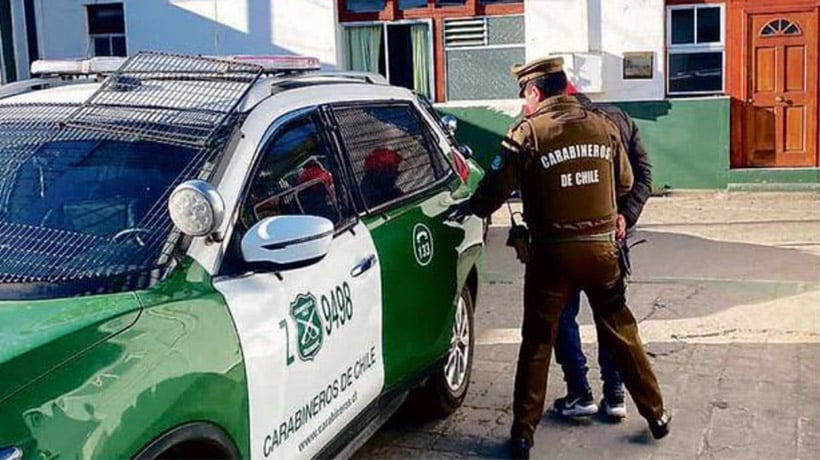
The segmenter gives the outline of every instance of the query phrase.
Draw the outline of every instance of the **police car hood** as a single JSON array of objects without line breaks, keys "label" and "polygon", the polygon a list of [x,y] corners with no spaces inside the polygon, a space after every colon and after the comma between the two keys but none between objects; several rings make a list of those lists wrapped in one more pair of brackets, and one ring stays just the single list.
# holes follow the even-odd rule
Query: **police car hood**
[{"label": "police car hood", "polygon": [[133,293],[125,293],[43,300],[9,301],[0,301],[0,404],[12,395],[60,365],[77,357],[85,350],[104,342],[109,338],[134,324],[141,310],[139,302]]}]

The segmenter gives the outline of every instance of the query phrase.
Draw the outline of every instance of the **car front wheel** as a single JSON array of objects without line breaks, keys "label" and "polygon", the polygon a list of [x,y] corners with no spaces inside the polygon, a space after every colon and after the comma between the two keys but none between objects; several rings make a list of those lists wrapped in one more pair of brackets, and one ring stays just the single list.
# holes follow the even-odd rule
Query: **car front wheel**
[{"label": "car front wheel", "polygon": [[474,350],[474,306],[470,290],[465,286],[462,291],[456,305],[449,351],[441,367],[431,376],[423,390],[423,399],[430,415],[440,417],[449,415],[462,405],[469,386]]}]

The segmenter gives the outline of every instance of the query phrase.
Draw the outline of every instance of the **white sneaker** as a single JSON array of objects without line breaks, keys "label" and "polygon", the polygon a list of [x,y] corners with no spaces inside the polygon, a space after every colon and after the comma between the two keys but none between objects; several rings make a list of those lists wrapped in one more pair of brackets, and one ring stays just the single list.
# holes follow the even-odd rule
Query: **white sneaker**
[{"label": "white sneaker", "polygon": [[625,400],[623,392],[619,392],[612,395],[608,398],[604,397],[601,401],[601,407],[604,409],[607,416],[614,419],[624,419],[627,415]]},{"label": "white sneaker", "polygon": [[553,410],[561,415],[566,417],[587,416],[593,415],[597,413],[599,409],[593,399],[591,390],[583,394],[568,393],[565,397],[556,399],[553,405]]}]

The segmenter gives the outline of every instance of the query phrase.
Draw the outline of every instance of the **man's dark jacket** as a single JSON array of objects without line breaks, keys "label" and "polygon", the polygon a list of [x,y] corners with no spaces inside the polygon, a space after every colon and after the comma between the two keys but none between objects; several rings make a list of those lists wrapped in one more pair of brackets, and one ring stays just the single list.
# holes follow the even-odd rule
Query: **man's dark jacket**
[{"label": "man's dark jacket", "polygon": [[634,184],[630,192],[618,199],[618,210],[620,214],[624,215],[628,228],[634,227],[651,193],[651,164],[646,151],[640,138],[638,127],[630,117],[623,110],[612,104],[594,104],[584,95],[579,93],[574,96],[584,105],[601,111],[613,122],[617,125],[622,137],[622,142],[627,152],[628,159],[633,171],[634,179]]}]

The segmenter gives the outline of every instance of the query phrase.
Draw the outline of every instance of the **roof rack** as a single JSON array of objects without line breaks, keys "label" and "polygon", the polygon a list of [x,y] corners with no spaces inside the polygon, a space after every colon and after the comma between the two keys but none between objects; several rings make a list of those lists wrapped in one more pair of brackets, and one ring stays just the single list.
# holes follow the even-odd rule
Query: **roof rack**
[{"label": "roof rack", "polygon": [[294,89],[323,84],[332,84],[361,83],[387,86],[389,83],[386,78],[379,74],[356,71],[324,71],[315,73],[309,73],[272,79],[270,85],[265,94],[257,94],[261,98]]},{"label": "roof rack", "polygon": [[315,74],[308,74],[304,76],[304,78],[319,77],[333,77],[347,79],[358,80],[365,83],[381,85],[389,85],[389,82],[382,74],[360,71],[328,71]]},{"label": "roof rack", "polygon": [[263,74],[276,74],[280,75],[290,73],[302,73],[320,70],[321,66],[319,59],[314,57],[287,55],[234,55],[225,57],[214,57],[219,59],[223,59],[250,64],[259,65],[263,70]]},{"label": "roof rack", "polygon": [[238,106],[241,101],[263,72],[263,68],[258,65],[198,56],[190,56],[161,52],[140,52],[126,60],[120,68],[106,79],[98,90],[75,112],[64,122],[67,127],[101,131],[111,134],[128,136],[198,148],[207,147],[216,133]]}]

